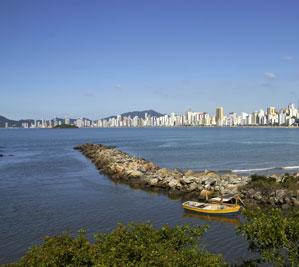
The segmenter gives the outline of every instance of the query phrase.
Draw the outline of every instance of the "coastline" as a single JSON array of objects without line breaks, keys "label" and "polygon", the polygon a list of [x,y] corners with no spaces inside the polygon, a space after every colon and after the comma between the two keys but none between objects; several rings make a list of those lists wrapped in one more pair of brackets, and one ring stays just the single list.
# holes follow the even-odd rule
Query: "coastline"
[{"label": "coastline", "polygon": [[132,156],[119,150],[115,147],[107,146],[100,144],[83,144],[74,148],[79,151],[93,162],[97,169],[114,181],[126,183],[133,187],[137,187],[143,189],[158,189],[171,195],[187,195],[194,194],[204,196],[204,193],[208,192],[221,191],[226,194],[237,193],[238,186],[244,185],[248,182],[249,178],[248,176],[241,176],[234,174],[220,174],[212,171],[196,172],[189,170],[185,171],[177,169],[172,169],[162,168],[150,161]]},{"label": "coastline", "polygon": [[[181,129],[190,128],[204,128],[211,129],[209,128],[222,129],[243,129],[241,128],[247,129],[251,129],[249,128],[256,129],[299,129],[299,126],[247,126],[212,126],[194,125],[190,126],[186,125],[187,126],[144,126],[124,127],[78,127],[73,129],[144,129],[172,129],[176,129],[183,128]],[[6,128],[4,127],[0,127],[0,129],[53,129],[56,127],[34,127],[30,128],[18,127],[10,127]],[[60,129],[66,129],[64,128],[57,128]]]},{"label": "coastline", "polygon": [[[107,146],[100,144],[85,144],[74,147],[78,150],[89,159],[90,159],[99,171],[117,183],[123,183],[135,188],[158,192],[165,193],[170,197],[176,197],[195,200],[204,199],[208,196],[224,194],[240,194],[247,203],[268,204],[287,208],[293,206],[299,206],[299,196],[298,191],[273,186],[269,184],[269,188],[265,188],[251,187],[252,176],[233,173],[223,173],[211,171],[196,172],[191,170],[183,171],[184,170],[162,168],[150,161],[129,155],[113,146]],[[263,183],[274,182],[278,184],[285,178],[284,174],[273,174],[269,177],[255,176],[264,179]],[[298,180],[299,172],[294,177]]]}]

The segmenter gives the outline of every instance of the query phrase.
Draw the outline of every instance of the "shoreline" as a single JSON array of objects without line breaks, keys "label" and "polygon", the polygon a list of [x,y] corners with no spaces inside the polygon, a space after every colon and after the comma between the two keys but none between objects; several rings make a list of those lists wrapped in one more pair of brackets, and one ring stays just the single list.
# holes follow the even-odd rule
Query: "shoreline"
[{"label": "shoreline", "polygon": [[[210,128],[219,129],[243,129],[241,128],[248,129],[299,129],[299,126],[207,126],[197,125],[189,126],[185,125],[187,126],[149,126],[141,127],[137,126],[131,127],[78,127],[73,129],[170,129],[174,128],[173,129],[198,128],[203,128],[212,129]],[[34,128],[12,127],[4,128],[6,127],[0,127],[0,129],[53,129],[56,127]],[[66,128],[62,128],[60,129],[64,129]]]},{"label": "shoreline", "polygon": [[[270,187],[266,190],[259,188],[248,188],[252,180],[252,176],[233,173],[221,173],[213,171],[199,171],[162,168],[150,161],[130,155],[120,150],[113,146],[107,146],[100,144],[84,144],[75,147],[74,149],[78,150],[90,160],[100,172],[115,182],[126,184],[133,188],[167,194],[170,198],[179,198],[193,200],[201,200],[214,195],[227,194],[240,194],[247,203],[265,204],[269,204],[273,206],[295,206],[299,205],[298,192],[293,193],[290,189],[278,188],[273,189]],[[265,182],[271,179],[277,181],[277,186],[283,180],[284,174],[273,174],[265,178]],[[299,172],[296,176],[299,177]]]},{"label": "shoreline", "polygon": [[237,193],[238,186],[244,185],[251,179],[247,176],[241,176],[233,173],[225,174],[221,174],[211,171],[200,171],[198,172],[190,170],[185,171],[178,169],[172,169],[162,168],[150,161],[130,155],[120,150],[115,147],[107,146],[100,144],[85,144],[75,147],[74,149],[78,150],[89,159],[91,160],[99,171],[110,178],[111,180],[128,184],[135,188],[148,189],[152,189],[169,193],[171,195],[184,195],[192,193],[203,196],[203,193],[220,190],[224,193]]}]

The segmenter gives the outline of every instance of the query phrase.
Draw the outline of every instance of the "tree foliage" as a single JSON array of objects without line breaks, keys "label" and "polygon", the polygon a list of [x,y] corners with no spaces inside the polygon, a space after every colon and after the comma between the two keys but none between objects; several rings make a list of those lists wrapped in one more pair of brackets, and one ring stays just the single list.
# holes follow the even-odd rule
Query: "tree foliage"
[{"label": "tree foliage", "polygon": [[287,213],[289,214],[284,214],[280,209],[273,209],[268,211],[261,211],[247,212],[246,214],[248,221],[239,227],[239,231],[246,236],[250,243],[251,248],[257,251],[261,254],[263,260],[274,264],[278,266],[298,266],[299,250],[299,212],[298,210]]},{"label": "tree foliage", "polygon": [[96,266],[100,267],[107,266],[186,266],[227,266],[221,256],[211,254],[199,247],[199,239],[205,231],[206,227],[177,226],[173,228],[167,226],[157,229],[149,224],[134,224],[124,225],[120,224],[111,233],[102,233],[96,234],[94,243],[89,242],[84,232],[80,232],[76,238],[72,238],[69,234],[64,234],[54,237],[47,237],[42,245],[33,247],[19,262],[10,266],[39,266],[43,267],[50,266]]},{"label": "tree foliage", "polygon": [[79,128],[75,125],[67,124],[60,124],[62,125],[57,125],[52,128],[56,129],[54,128],[62,129],[75,128]]}]

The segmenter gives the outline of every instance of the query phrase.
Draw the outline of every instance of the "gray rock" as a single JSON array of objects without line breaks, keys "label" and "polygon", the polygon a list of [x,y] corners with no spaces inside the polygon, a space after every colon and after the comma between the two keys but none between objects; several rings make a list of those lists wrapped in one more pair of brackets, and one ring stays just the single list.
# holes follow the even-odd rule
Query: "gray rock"
[{"label": "gray rock", "polygon": [[292,197],[291,200],[293,204],[295,207],[299,207],[299,200],[296,198]]},{"label": "gray rock", "polygon": [[151,179],[149,180],[149,184],[152,186],[156,186],[157,185],[159,180],[156,178]]},{"label": "gray rock", "polygon": [[253,198],[256,200],[262,200],[263,198],[262,193],[259,191],[258,191],[254,194]]},{"label": "gray rock", "polygon": [[249,198],[253,198],[254,194],[255,196],[256,191],[255,190],[251,188],[252,189],[249,189],[246,193]]},{"label": "gray rock", "polygon": [[276,190],[275,194],[276,192],[276,197],[279,199],[283,199],[287,194],[287,190],[281,189],[277,190]]},{"label": "gray rock", "polygon": [[234,194],[238,192],[238,185],[236,184],[229,184],[226,186],[226,190],[229,191],[230,194]]},{"label": "gray rock", "polygon": [[203,190],[203,186],[201,184],[197,184],[197,188],[199,191]]},{"label": "gray rock", "polygon": [[196,183],[191,183],[190,185],[189,183],[188,190],[190,192],[196,190],[198,187]]},{"label": "gray rock", "polygon": [[174,179],[172,179],[168,184],[171,189],[179,188],[183,187],[182,186],[179,181],[178,181]]},{"label": "gray rock", "polygon": [[290,204],[291,202],[290,198],[289,197],[285,197],[285,199],[284,199],[286,204]]},{"label": "gray rock", "polygon": [[194,177],[190,176],[184,176],[180,179],[181,181],[181,183],[186,184],[190,184],[194,181]]},{"label": "gray rock", "polygon": [[218,185],[217,184],[214,188],[214,190],[219,192],[220,190],[220,186]]},{"label": "gray rock", "polygon": [[142,176],[144,174],[142,172],[135,170],[127,170],[126,173],[127,173],[129,177],[136,178],[138,178]]}]

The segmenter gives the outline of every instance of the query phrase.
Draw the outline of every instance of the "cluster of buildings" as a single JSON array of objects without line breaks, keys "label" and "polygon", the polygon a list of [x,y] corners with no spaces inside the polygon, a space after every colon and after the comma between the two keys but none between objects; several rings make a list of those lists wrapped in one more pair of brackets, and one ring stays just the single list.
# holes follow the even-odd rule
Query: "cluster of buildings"
[{"label": "cluster of buildings", "polygon": [[268,107],[266,111],[262,109],[251,113],[247,113],[243,112],[239,114],[232,112],[225,114],[223,107],[217,107],[216,110],[215,115],[211,115],[206,112],[196,112],[189,110],[180,115],[173,113],[167,115],[155,116],[145,113],[143,117],[133,116],[135,117],[119,115],[105,119],[101,119],[93,121],[87,118],[71,119],[67,118],[63,119],[43,120],[37,120],[30,123],[26,122],[22,123],[22,128],[51,128],[57,126],[57,125],[68,124],[74,125],[80,128],[87,127],[101,128],[122,127],[168,127],[191,126],[224,127],[251,126],[290,126],[299,127],[299,111],[293,103],[284,108],[279,110],[274,107]]},{"label": "cluster of buildings", "polygon": [[[65,119],[56,118],[51,120],[43,120],[45,119],[37,120],[27,120],[23,122],[20,122],[21,129],[22,128],[53,128],[57,126],[65,124],[68,125],[74,125],[80,128],[88,128],[95,127],[94,121],[91,120],[86,118],[70,119],[66,117]],[[9,123],[5,123],[5,128],[9,128],[10,127]]]},{"label": "cluster of buildings", "polygon": [[231,127],[238,126],[298,126],[299,116],[299,111],[295,107],[293,103],[288,106],[289,107],[278,110],[274,107],[268,107],[266,111],[262,110],[251,113],[247,113],[243,112],[239,114],[232,112],[225,114],[223,107],[217,107],[215,115],[211,115],[206,112],[196,112],[189,110],[185,112],[185,114],[178,115],[174,113],[157,117],[153,117],[148,114],[145,114],[144,118],[136,117],[131,118],[130,116],[126,117],[119,116],[107,119],[98,120],[93,123],[94,127],[167,127],[190,126],[207,126],[211,127],[216,126],[220,127],[223,126]]}]

